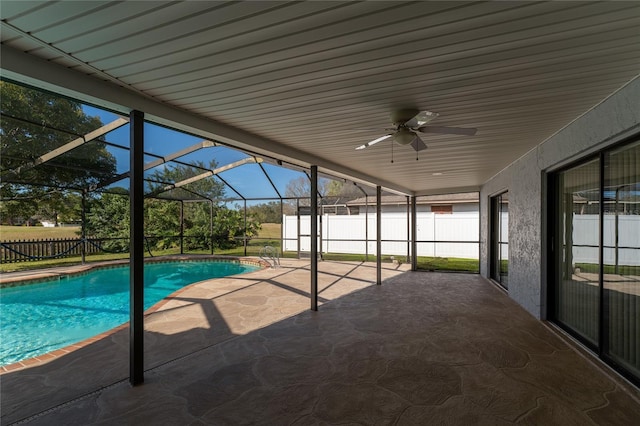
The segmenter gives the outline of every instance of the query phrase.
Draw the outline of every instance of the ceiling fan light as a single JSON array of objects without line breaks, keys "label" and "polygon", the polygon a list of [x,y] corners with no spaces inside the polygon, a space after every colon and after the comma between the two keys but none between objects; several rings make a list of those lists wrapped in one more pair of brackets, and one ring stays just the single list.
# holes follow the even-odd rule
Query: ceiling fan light
[{"label": "ceiling fan light", "polygon": [[439,114],[434,112],[428,111],[422,111],[416,116],[417,126],[421,126],[433,120],[439,116]]},{"label": "ceiling fan light", "polygon": [[400,145],[409,145],[414,140],[416,136],[411,130],[405,128],[401,128],[392,136],[394,137],[394,141]]}]

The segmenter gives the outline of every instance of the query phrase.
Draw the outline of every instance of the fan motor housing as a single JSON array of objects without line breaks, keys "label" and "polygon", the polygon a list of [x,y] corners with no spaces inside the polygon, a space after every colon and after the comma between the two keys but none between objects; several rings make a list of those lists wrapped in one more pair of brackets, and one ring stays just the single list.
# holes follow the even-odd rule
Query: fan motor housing
[{"label": "fan motor housing", "polygon": [[393,137],[394,141],[400,145],[409,145],[416,138],[416,134],[411,130],[404,127],[400,127],[394,134]]},{"label": "fan motor housing", "polygon": [[391,116],[392,124],[393,122],[396,126],[401,125],[410,120],[420,112],[418,109],[403,109],[392,112]]}]

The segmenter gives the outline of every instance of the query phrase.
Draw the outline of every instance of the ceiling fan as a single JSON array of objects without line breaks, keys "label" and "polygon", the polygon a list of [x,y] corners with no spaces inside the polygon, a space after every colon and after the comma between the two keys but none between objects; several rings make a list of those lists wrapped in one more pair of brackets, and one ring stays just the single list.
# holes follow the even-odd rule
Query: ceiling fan
[{"label": "ceiling fan", "polygon": [[400,145],[411,145],[416,152],[426,149],[427,145],[421,140],[417,133],[428,133],[445,134],[464,135],[471,136],[476,134],[477,128],[466,128],[424,125],[439,117],[439,114],[429,111],[420,111],[416,109],[404,109],[402,110],[394,111],[391,116],[394,127],[385,129],[389,133],[362,145],[357,147],[356,150],[364,149],[384,140],[391,138]]}]

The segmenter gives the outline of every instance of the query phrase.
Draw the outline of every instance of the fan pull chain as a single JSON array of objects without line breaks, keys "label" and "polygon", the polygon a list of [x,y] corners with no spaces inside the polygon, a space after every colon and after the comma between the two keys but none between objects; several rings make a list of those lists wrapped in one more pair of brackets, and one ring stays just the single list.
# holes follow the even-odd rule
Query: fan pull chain
[{"label": "fan pull chain", "polygon": [[394,150],[394,141],[392,141],[391,146],[391,163],[394,163],[394,156],[393,158]]}]

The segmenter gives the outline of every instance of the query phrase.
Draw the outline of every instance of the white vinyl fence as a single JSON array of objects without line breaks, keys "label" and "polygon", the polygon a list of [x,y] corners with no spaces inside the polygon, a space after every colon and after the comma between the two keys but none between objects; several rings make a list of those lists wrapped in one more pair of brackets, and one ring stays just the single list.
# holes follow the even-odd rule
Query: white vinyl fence
[{"label": "white vinyl fence", "polygon": [[[436,214],[428,212],[418,212],[417,217],[417,256],[453,257],[478,259],[479,253],[479,212],[469,212],[449,214]],[[376,214],[367,215],[324,215],[319,218],[319,227],[322,231],[321,249],[323,253],[343,253],[376,255]],[[382,213],[382,252],[386,255],[407,256],[407,242],[409,238],[406,213]],[[301,216],[298,224],[298,217],[284,215],[283,220],[283,251],[297,251],[299,242],[301,252],[310,252],[310,216]],[[300,228],[300,237],[298,240],[298,225]]]},{"label": "white vinyl fence", "polygon": [[[451,257],[479,259],[479,212],[462,212],[450,214],[436,214],[428,212],[418,212],[417,217],[417,256]],[[320,216],[322,234],[321,249],[322,253],[344,253],[376,255],[376,214],[346,216],[326,215]],[[573,263],[598,263],[598,215],[575,215],[573,219]],[[640,266],[640,216],[636,215],[618,216],[618,261],[619,265]],[[382,213],[382,252],[386,255],[406,256],[408,235],[407,216],[403,213]],[[298,217],[284,215],[283,220],[283,251],[297,251],[299,242],[301,252],[310,252],[310,216],[300,216],[300,238],[298,238]],[[606,215],[604,219],[604,264],[615,264],[615,215]],[[508,260],[508,245],[503,245],[503,258]],[[502,221],[507,236],[508,218],[506,214]]]}]

